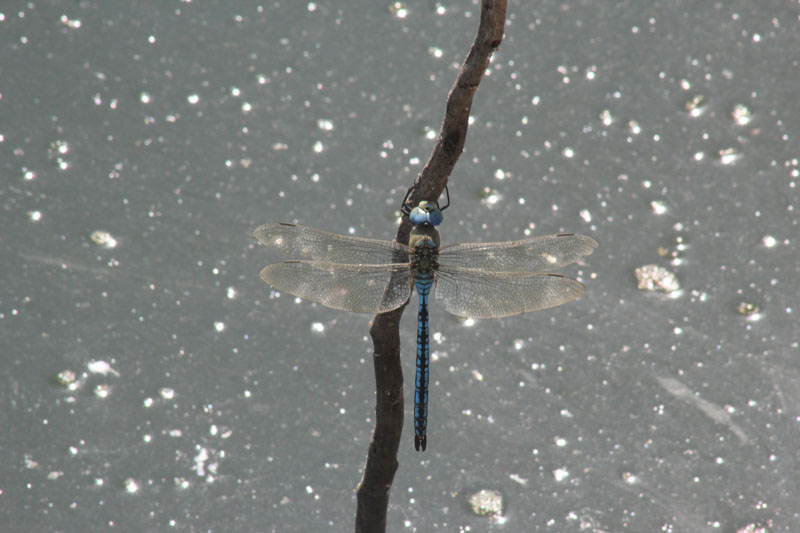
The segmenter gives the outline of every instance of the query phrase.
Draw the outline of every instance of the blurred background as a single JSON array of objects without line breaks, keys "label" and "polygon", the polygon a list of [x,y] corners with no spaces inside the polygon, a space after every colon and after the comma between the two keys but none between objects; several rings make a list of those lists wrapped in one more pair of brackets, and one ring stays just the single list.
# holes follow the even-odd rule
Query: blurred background
[{"label": "blurred background", "polygon": [[[374,421],[374,385],[367,316],[342,313],[277,293],[257,277],[262,266],[280,260],[251,236],[265,222],[294,222],[344,234],[392,239],[402,198],[430,154],[444,111],[445,98],[476,30],[480,8],[475,1],[364,2],[7,2],[0,5],[0,167],[2,171],[0,333],[3,366],[0,381],[0,513],[6,531],[347,531],[353,528],[355,496]],[[502,320],[461,321],[432,305],[433,360],[427,452],[414,452],[412,418],[416,298],[402,320],[407,418],[388,518],[390,531],[800,531],[800,367],[798,233],[800,6],[795,2],[545,2],[510,1],[506,36],[477,93],[465,151],[450,181],[451,205],[441,229],[443,242],[510,240],[557,232],[584,233],[601,243],[593,255],[562,271],[587,285],[583,298],[555,309]]]}]

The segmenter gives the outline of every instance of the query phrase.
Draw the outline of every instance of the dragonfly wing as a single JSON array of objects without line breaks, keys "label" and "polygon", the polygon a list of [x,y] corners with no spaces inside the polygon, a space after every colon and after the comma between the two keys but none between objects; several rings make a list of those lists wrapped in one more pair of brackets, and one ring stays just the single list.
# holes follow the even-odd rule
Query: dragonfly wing
[{"label": "dragonfly wing", "polygon": [[381,265],[346,265],[326,262],[306,261],[287,261],[270,265],[261,270],[260,277],[274,288],[331,308],[353,312],[374,314],[393,310],[403,305],[409,298],[411,291],[409,264]]},{"label": "dragonfly wing", "polygon": [[337,263],[383,265],[408,261],[409,247],[395,242],[338,235],[313,228],[284,223],[262,225],[255,230],[254,235],[259,242],[274,249],[290,259],[310,258],[316,261]]},{"label": "dragonfly wing", "polygon": [[451,265],[466,269],[486,270],[506,272],[542,272],[564,266],[574,262],[584,256],[591,254],[598,244],[594,239],[583,235],[573,234],[557,234],[516,241],[489,243],[467,243],[445,246],[440,250],[439,259],[441,265]]},{"label": "dragonfly wing", "polygon": [[556,274],[538,273],[492,272],[449,267],[436,273],[435,299],[443,305],[446,311],[457,316],[475,318],[499,318],[554,307],[578,298],[585,292],[584,286],[574,279]]}]

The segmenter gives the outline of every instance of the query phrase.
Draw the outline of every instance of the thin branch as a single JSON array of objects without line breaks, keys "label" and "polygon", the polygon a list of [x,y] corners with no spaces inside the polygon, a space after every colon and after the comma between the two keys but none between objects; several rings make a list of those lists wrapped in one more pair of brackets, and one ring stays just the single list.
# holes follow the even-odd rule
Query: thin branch
[{"label": "thin branch", "polygon": [[[371,323],[370,333],[374,346],[374,364],[376,383],[376,413],[375,426],[362,478],[357,490],[357,510],[355,528],[357,533],[382,532],[386,530],[386,516],[391,488],[398,465],[397,454],[401,438],[404,410],[402,369],[400,361],[400,344],[399,325],[404,307],[391,312],[376,315]],[[413,206],[423,199],[436,200],[442,192],[455,165],[463,150],[473,98],[492,55],[502,41],[506,11],[506,0],[483,0],[477,35],[448,96],[445,115],[437,141],[429,160],[415,182],[413,191],[408,200]],[[407,216],[397,230],[396,241],[407,243],[411,229]]]}]

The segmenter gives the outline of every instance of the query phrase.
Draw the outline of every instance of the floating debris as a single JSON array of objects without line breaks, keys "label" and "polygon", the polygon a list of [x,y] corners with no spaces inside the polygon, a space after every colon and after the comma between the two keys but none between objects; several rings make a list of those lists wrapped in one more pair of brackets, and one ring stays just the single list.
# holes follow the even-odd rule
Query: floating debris
[{"label": "floating debris", "polygon": [[402,19],[408,17],[408,9],[403,2],[396,1],[390,4],[389,7],[389,12],[398,18]]},{"label": "floating debris", "polygon": [[80,387],[80,382],[77,375],[74,371],[70,370],[63,370],[56,375],[56,382],[60,385],[70,390],[75,390]]},{"label": "floating debris", "polygon": [[699,117],[706,111],[705,98],[703,95],[696,95],[685,103],[685,110],[693,117]]},{"label": "floating debris", "polygon": [[749,108],[742,104],[738,104],[734,106],[731,114],[734,121],[737,125],[742,126],[747,125],[752,119],[752,114]]},{"label": "floating debris", "polygon": [[626,483],[631,484],[637,484],[641,481],[640,480],[639,476],[630,472],[623,472],[622,477],[622,478]]},{"label": "floating debris", "polygon": [[111,393],[111,386],[107,384],[102,384],[96,386],[94,390],[94,395],[99,398],[107,398]]},{"label": "floating debris", "polygon": [[635,273],[638,283],[638,288],[642,290],[655,291],[659,290],[668,293],[676,291],[680,288],[680,284],[676,275],[665,268],[655,265],[650,264],[635,269]]},{"label": "floating debris", "polygon": [[90,234],[90,239],[96,244],[105,248],[115,248],[118,243],[117,241],[109,232],[101,230],[96,230]]},{"label": "floating debris", "polygon": [[736,311],[740,314],[744,316],[752,316],[761,312],[759,306],[751,302],[741,301],[736,305]]},{"label": "floating debris", "polygon": [[99,360],[93,360],[88,363],[87,367],[89,371],[94,374],[108,375],[109,374],[119,377],[120,376],[119,372],[112,368],[108,362]]},{"label": "floating debris", "polygon": [[661,215],[665,214],[668,210],[667,204],[661,200],[655,200],[651,202],[651,206],[653,213],[657,215]]},{"label": "floating debris", "polygon": [[66,170],[69,168],[70,164],[66,157],[70,150],[69,142],[62,140],[53,140],[48,147],[48,158],[61,170]]},{"label": "floating debris", "polygon": [[731,147],[719,151],[719,157],[721,165],[730,165],[734,164],[742,157],[736,148]]},{"label": "floating debris", "polygon": [[130,494],[136,494],[139,490],[139,486],[135,479],[131,478],[127,478],[123,483],[124,491]]},{"label": "floating debris", "polygon": [[666,377],[656,377],[657,381],[664,389],[675,397],[684,401],[697,408],[708,417],[719,424],[726,426],[735,435],[739,438],[741,444],[747,444],[749,440],[746,434],[740,426],[734,422],[733,417],[725,408],[711,402],[699,396],[691,389],[677,379]]},{"label": "floating debris", "polygon": [[502,196],[498,190],[488,186],[481,189],[480,194],[481,202],[485,205],[489,207],[493,207],[501,201]]},{"label": "floating debris", "polygon": [[503,507],[503,497],[498,491],[483,489],[469,497],[469,504],[474,514],[481,516],[498,516],[502,515]]},{"label": "floating debris", "polygon": [[753,523],[752,523],[740,529],[738,529],[736,533],[769,533],[769,530],[765,527],[760,527]]}]

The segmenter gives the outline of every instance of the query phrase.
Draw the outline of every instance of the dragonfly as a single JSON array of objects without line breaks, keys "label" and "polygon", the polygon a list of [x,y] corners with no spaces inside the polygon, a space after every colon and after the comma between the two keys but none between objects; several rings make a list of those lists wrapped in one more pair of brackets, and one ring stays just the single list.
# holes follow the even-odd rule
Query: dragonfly
[{"label": "dragonfly", "polygon": [[391,241],[339,235],[313,228],[287,223],[275,223],[259,226],[253,234],[258,241],[283,255],[287,260],[265,266],[259,276],[275,289],[331,308],[350,312],[374,314],[388,312],[405,305],[414,289],[418,295],[418,322],[414,409],[415,449],[422,452],[426,449],[430,361],[428,305],[432,287],[435,301],[451,314],[463,318],[500,318],[555,307],[580,297],[586,288],[575,279],[547,271],[571,264],[592,252],[599,244],[588,236],[564,233],[506,242],[454,244],[442,247],[437,227],[442,223],[446,206],[440,207],[438,203],[423,201],[410,210],[404,205],[403,213],[408,216],[413,226],[408,245]]}]

